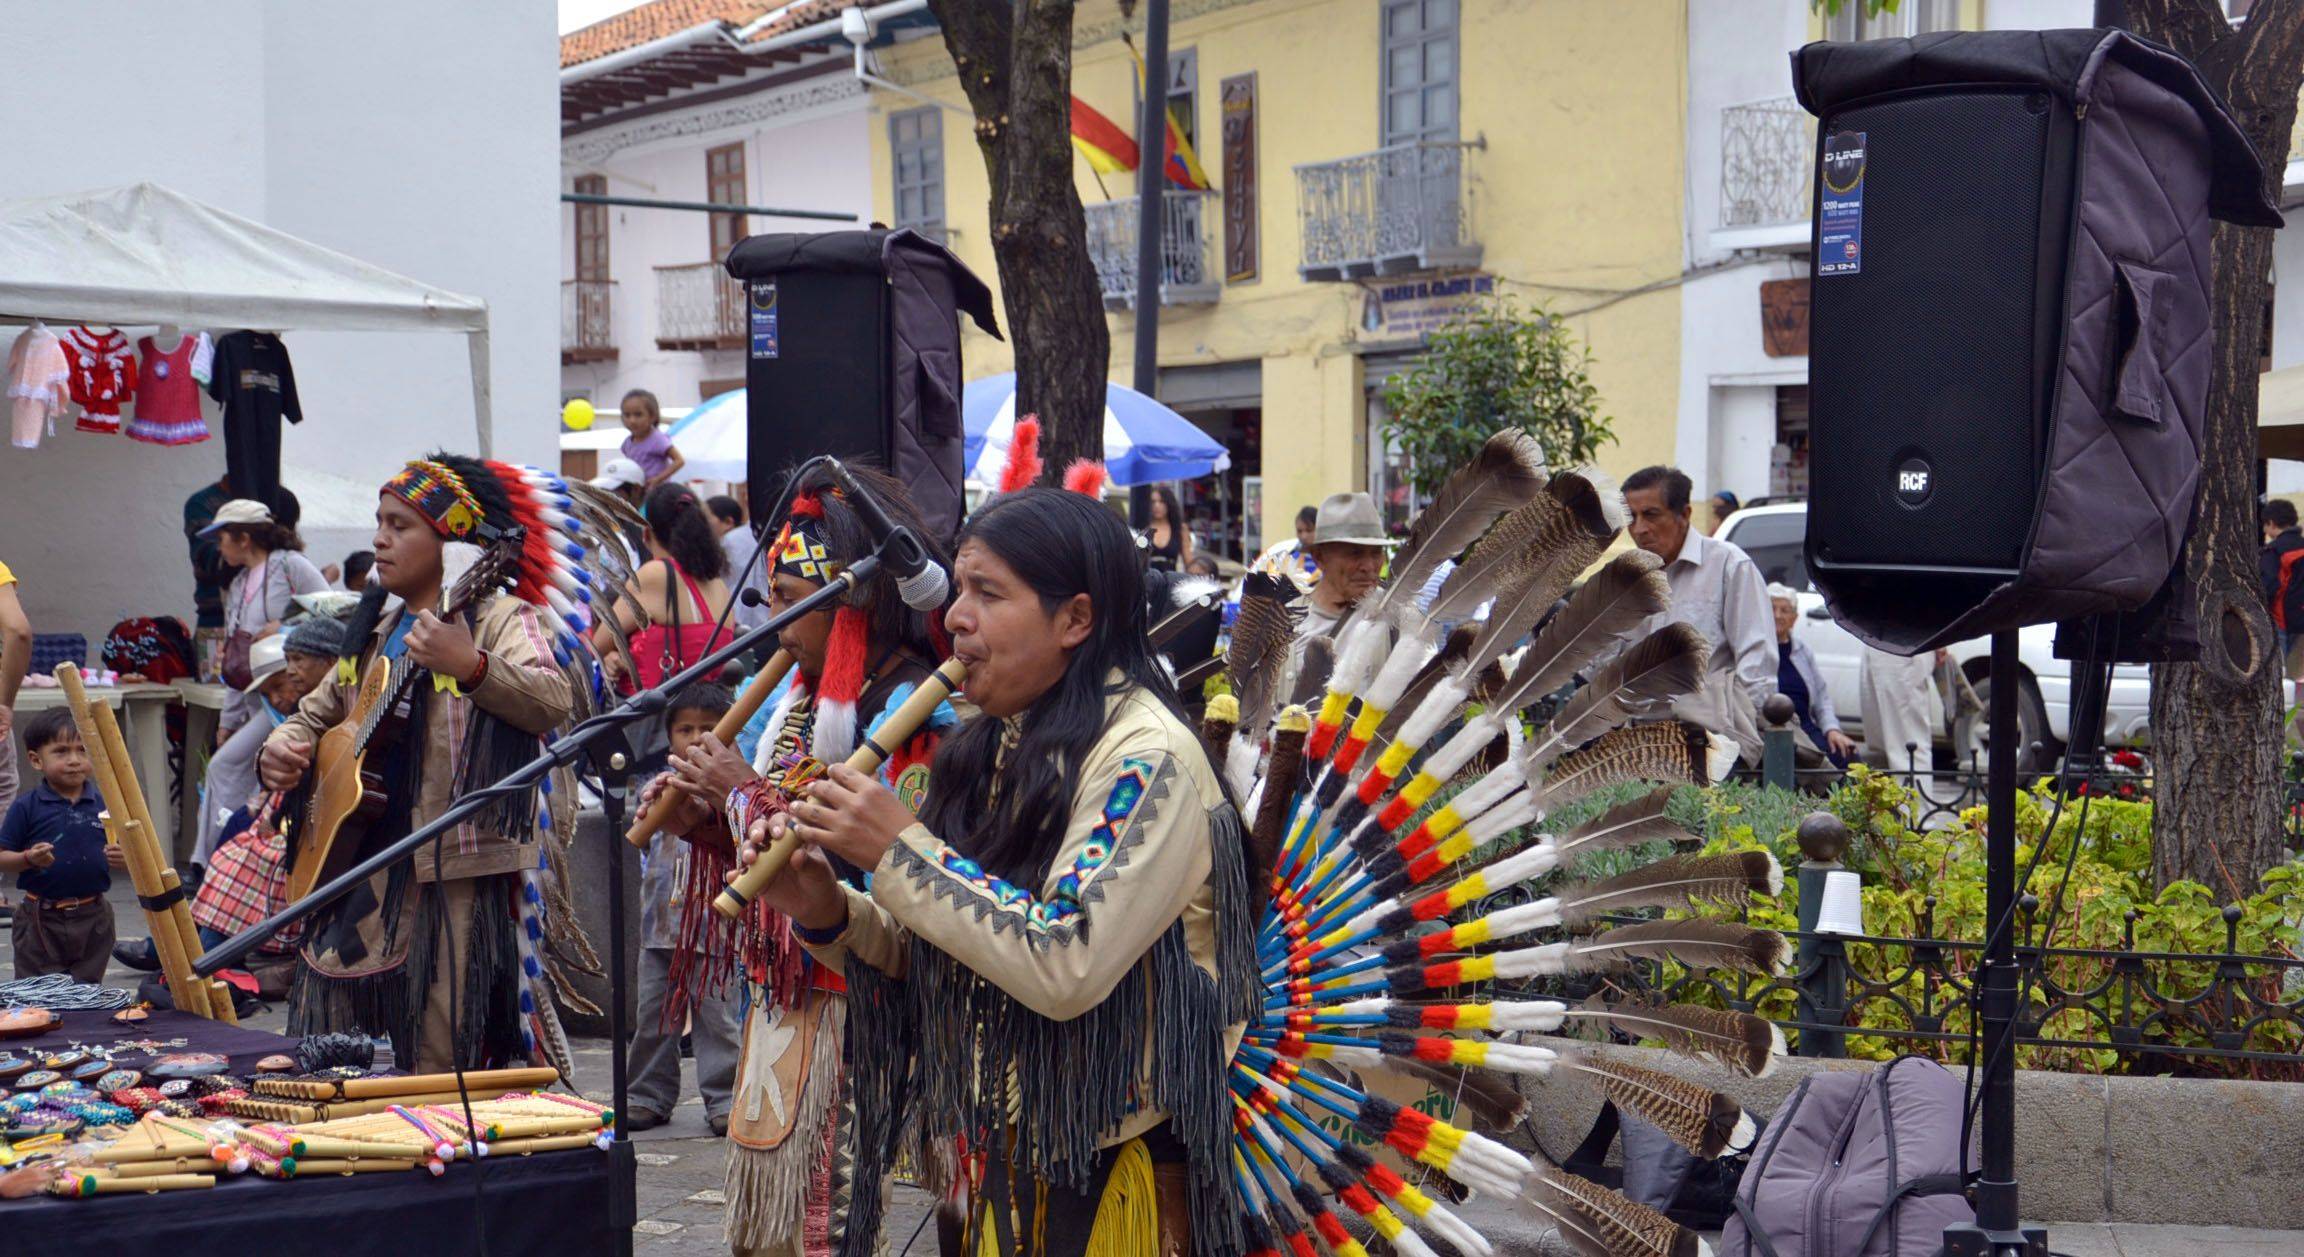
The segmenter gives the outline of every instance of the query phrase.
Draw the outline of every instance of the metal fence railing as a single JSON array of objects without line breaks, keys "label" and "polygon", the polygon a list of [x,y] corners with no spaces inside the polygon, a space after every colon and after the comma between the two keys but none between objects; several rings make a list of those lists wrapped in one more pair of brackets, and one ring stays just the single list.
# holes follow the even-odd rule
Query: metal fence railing
[{"label": "metal fence railing", "polygon": [[[1168,189],[1163,197],[1161,302],[1165,305],[1203,304],[1217,300],[1220,288],[1212,229],[1221,229],[1222,217],[1221,195],[1213,190]],[[1129,196],[1086,206],[1087,245],[1107,308],[1133,309],[1137,296],[1140,197]]]},{"label": "metal fence railing", "polygon": [[1300,272],[1309,280],[1338,280],[1407,271],[1476,266],[1482,251],[1474,228],[1470,153],[1482,142],[1424,141],[1400,144],[1333,161],[1296,165],[1302,245]]},{"label": "metal fence railing", "polygon": [[614,281],[572,279],[563,281],[561,307],[561,343],[564,356],[592,356],[612,354],[615,349],[611,321]]},{"label": "metal fence railing", "polygon": [[1810,218],[1815,121],[1792,96],[1728,107],[1721,110],[1720,226],[1726,229],[1802,222]]},{"label": "metal fence railing", "polygon": [[664,349],[731,348],[744,344],[745,322],[745,297],[743,287],[728,276],[719,264],[709,262],[656,268],[657,289],[658,343]]}]

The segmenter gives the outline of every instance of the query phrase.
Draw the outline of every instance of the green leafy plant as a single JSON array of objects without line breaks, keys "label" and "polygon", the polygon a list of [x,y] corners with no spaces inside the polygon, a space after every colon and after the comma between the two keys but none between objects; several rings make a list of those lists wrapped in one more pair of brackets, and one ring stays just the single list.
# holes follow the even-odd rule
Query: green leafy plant
[{"label": "green leafy plant", "polygon": [[1409,457],[1411,483],[1419,493],[1431,493],[1452,471],[1468,462],[1489,437],[1506,427],[1522,427],[1541,443],[1549,460],[1561,467],[1589,461],[1614,435],[1588,374],[1590,351],[1568,327],[1543,306],[1525,310],[1508,297],[1476,303],[1430,335],[1427,350],[1415,368],[1395,377],[1385,386],[1386,436]]},{"label": "green leafy plant", "polygon": [[[2268,872],[2261,892],[2228,908],[2197,881],[2151,888],[2151,802],[2099,796],[2058,803],[2044,781],[2017,798],[2018,869],[2045,847],[2025,889],[2039,903],[2019,925],[2024,938],[2048,938],[2053,951],[2294,956],[2304,933],[2304,868],[2291,864]],[[1862,874],[1866,934],[1920,943],[1850,943],[1851,970],[1883,986],[1867,997],[1851,990],[1849,1056],[1877,1060],[1918,1053],[1956,1064],[1968,1060],[1972,1019],[1962,991],[1917,962],[1927,940],[1981,942],[1988,926],[1984,902],[1984,808],[1970,809],[1956,825],[1928,832],[1910,829],[1911,797],[1894,779],[1857,768],[1825,803],[1852,831],[1846,865]],[[2101,1042],[2119,1022],[2142,1022],[2143,1043],[2198,1047],[2237,1033],[2248,1050],[2285,1053],[2304,1051],[2304,1032],[2281,1018],[2248,1027],[2249,1009],[2180,1001],[2206,989],[2217,975],[2214,962],[2149,959],[2122,973],[2112,960],[2092,955],[2049,954],[2041,966],[2058,987],[2084,995],[2040,1021],[2040,1038]],[[1776,789],[1714,790],[1705,806],[1705,851],[1768,849],[1789,871],[1781,896],[1757,898],[1745,914],[1751,924],[1787,931],[1797,929],[1798,885],[1789,873],[1802,859],[1792,832],[1815,800]],[[2191,1055],[2150,1056],[2086,1047],[2022,1047],[2017,1056],[2021,1067],[2093,1073],[2163,1072],[2292,1079],[2304,1077],[2293,1065]],[[2258,1000],[2294,999],[2281,985],[2285,966],[2247,966],[2246,987]],[[1862,1034],[1862,1030],[1912,1029],[1910,1008],[1933,1019],[1925,1028],[1963,1037],[1932,1042]],[[1780,1021],[1796,1019],[1793,993],[1774,989],[1757,1000],[1757,1012]],[[1973,952],[1947,952],[1942,970],[1964,977]],[[2036,984],[2027,995],[2026,1017],[2042,1018],[2048,1001]],[[1719,1003],[1717,996],[1696,985],[1684,997]],[[2147,986],[2176,999],[2164,1004],[2148,995]],[[1686,975],[1668,966],[1667,984]]]}]

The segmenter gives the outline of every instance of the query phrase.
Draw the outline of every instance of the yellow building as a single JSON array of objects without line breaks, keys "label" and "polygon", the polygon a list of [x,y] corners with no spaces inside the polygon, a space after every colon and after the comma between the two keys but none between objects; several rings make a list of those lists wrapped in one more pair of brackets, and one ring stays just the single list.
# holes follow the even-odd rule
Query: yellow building
[{"label": "yellow building", "polygon": [[[1160,333],[1161,397],[1234,448],[1234,472],[1187,486],[1188,513],[1221,552],[1287,535],[1296,507],[1343,488],[1371,488],[1400,516],[1406,505],[1381,443],[1382,382],[1414,360],[1423,330],[1471,294],[1488,288],[1562,312],[1593,351],[1592,375],[1618,438],[1600,459],[1615,474],[1672,457],[1679,400],[1687,27],[1683,4],[1616,0],[1173,0],[1169,97],[1216,191],[1168,193],[1169,255]],[[943,41],[925,37],[881,52],[880,75],[903,90],[873,89],[870,124],[876,218],[938,231],[979,276],[998,282],[987,229],[987,177]],[[1128,380],[1134,322],[1134,175],[1098,177],[1077,157],[1074,167],[1111,313],[1113,379]],[[1075,22],[1074,95],[1135,134],[1136,66],[1122,31],[1141,39],[1141,15],[1124,22],[1115,0],[1082,0]],[[1010,369],[1010,348],[973,332],[965,350],[970,378]],[[1238,536],[1241,498],[1258,507]]]}]

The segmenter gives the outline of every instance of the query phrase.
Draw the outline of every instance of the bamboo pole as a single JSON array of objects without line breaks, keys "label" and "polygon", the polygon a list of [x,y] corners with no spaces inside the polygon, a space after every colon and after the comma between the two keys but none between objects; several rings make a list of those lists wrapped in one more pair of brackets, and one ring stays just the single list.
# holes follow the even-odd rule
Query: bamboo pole
[{"label": "bamboo pole", "polygon": [[[124,755],[115,760],[76,666],[67,662],[56,667],[55,677],[64,690],[107,806],[103,818],[109,841],[121,849],[138,897],[151,900],[165,892],[157,866],[147,859],[150,849],[134,834],[135,810],[127,804],[127,786],[121,781],[121,771],[127,767]],[[179,933],[165,911],[145,910],[151,938],[173,997],[181,1010],[208,1018],[207,988],[196,981]]]},{"label": "bamboo pole", "polygon": [[[135,773],[116,714],[106,705],[95,705],[91,711],[114,764],[114,774],[124,793],[149,866],[154,869],[161,893],[176,895],[176,902],[163,916],[178,936],[180,948],[188,960],[195,960],[204,952],[168,852],[162,849],[147,799]],[[190,978],[210,1019],[237,1026],[238,1020],[232,991],[221,980],[200,978],[195,975]]]}]

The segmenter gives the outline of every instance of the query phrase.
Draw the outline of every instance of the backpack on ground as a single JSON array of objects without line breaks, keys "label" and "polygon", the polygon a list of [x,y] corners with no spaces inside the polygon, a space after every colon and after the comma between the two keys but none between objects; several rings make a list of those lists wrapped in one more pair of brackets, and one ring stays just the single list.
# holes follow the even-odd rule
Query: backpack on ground
[{"label": "backpack on ground", "polygon": [[1871,1073],[1823,1072],[1803,1080],[1757,1142],[1717,1250],[1722,1257],[1933,1257],[1942,1252],[1945,1227],[1974,1220],[1974,1208],[1965,1196],[1960,1140],[1965,1091],[1959,1079],[1931,1059],[1904,1056]]}]

